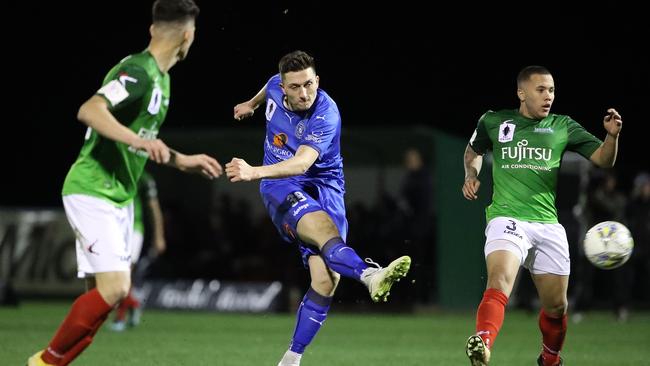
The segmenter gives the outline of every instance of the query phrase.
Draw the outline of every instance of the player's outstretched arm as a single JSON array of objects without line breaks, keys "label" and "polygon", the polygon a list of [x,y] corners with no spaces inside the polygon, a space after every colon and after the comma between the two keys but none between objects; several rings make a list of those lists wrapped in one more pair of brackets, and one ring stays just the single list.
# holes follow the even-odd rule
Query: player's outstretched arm
[{"label": "player's outstretched arm", "polygon": [[232,161],[226,164],[226,174],[231,182],[249,181],[266,178],[284,178],[304,174],[313,164],[319,156],[318,151],[309,146],[301,145],[296,152],[295,156],[291,158],[275,164],[262,166],[250,166],[245,160],[233,157]]},{"label": "player's outstretched arm", "polygon": [[622,128],[623,121],[619,113],[615,109],[611,108],[607,110],[608,114],[603,118],[603,125],[607,133],[606,137],[602,145],[591,155],[590,160],[596,165],[603,168],[610,168],[614,166],[616,160],[618,147],[618,137]]},{"label": "player's outstretched arm", "polygon": [[266,97],[266,84],[253,98],[245,102],[237,104],[234,108],[234,119],[238,121],[253,115],[255,110],[265,101]]},{"label": "player's outstretched arm", "polygon": [[475,200],[479,197],[477,195],[480,185],[478,178],[482,165],[482,156],[476,153],[468,143],[464,155],[464,162],[465,176],[464,183],[462,187],[462,192],[464,197],[469,200]]},{"label": "player's outstretched arm", "polygon": [[223,172],[222,167],[217,160],[205,154],[186,155],[174,150],[170,149],[171,157],[169,160],[168,165],[175,167],[184,172],[201,174],[204,178],[213,179],[219,177]]},{"label": "player's outstretched arm", "polygon": [[82,104],[78,112],[77,118],[82,122],[106,138],[129,145],[139,150],[143,150],[147,152],[150,159],[160,163],[165,163],[169,160],[170,154],[169,149],[160,139],[150,140],[145,140],[140,137],[130,129],[119,122],[112,114],[105,99],[99,96],[95,95]]}]

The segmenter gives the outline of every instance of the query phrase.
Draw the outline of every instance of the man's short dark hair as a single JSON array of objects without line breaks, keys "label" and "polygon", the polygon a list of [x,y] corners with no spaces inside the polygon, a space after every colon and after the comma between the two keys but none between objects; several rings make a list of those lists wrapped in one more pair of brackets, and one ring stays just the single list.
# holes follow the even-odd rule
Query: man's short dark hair
[{"label": "man's short dark hair", "polygon": [[176,22],[183,23],[195,19],[199,14],[200,10],[193,0],[156,0],[153,5],[152,10],[152,18],[154,23],[163,22]]},{"label": "man's short dark hair", "polygon": [[311,67],[314,71],[316,70],[314,58],[305,52],[298,50],[285,55],[280,59],[279,64],[279,71],[281,75],[290,72],[302,71]]},{"label": "man's short dark hair", "polygon": [[542,66],[536,65],[531,65],[523,68],[519,73],[517,77],[517,85],[518,87],[524,82],[530,79],[531,76],[535,74],[546,75],[551,75],[550,71],[546,68]]}]

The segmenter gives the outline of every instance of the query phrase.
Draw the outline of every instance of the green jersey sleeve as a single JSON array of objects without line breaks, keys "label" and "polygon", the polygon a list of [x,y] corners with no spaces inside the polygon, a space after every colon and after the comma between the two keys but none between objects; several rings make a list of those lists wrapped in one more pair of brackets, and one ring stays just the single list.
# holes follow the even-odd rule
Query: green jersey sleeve
[{"label": "green jersey sleeve", "polygon": [[569,119],[567,127],[568,140],[567,143],[567,150],[573,151],[578,153],[584,157],[589,159],[594,152],[602,143],[602,141],[587,131],[578,123],[572,119]]},{"label": "green jersey sleeve", "polygon": [[109,109],[112,111],[117,111],[132,103],[141,99],[151,88],[151,80],[147,72],[141,66],[132,64],[123,64],[118,65],[110,71],[105,78],[102,86],[96,93],[106,99],[109,103]]},{"label": "green jersey sleeve", "polygon": [[487,151],[492,149],[492,142],[488,134],[485,124],[485,120],[489,112],[483,115],[479,120],[476,128],[469,142],[470,147],[478,154],[482,155],[486,153]]}]

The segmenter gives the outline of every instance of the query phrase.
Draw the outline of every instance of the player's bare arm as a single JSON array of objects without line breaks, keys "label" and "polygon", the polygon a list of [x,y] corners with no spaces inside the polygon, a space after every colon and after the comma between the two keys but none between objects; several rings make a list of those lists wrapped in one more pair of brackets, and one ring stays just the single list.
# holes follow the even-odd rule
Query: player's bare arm
[{"label": "player's bare arm", "polygon": [[608,114],[603,118],[603,125],[607,133],[607,134],[603,143],[592,155],[589,159],[597,166],[604,168],[610,168],[614,166],[616,160],[618,147],[618,137],[622,128],[623,121],[619,113],[615,109],[611,108],[607,110]]},{"label": "player's bare arm", "polygon": [[164,163],[168,161],[170,156],[169,148],[159,139],[151,140],[147,140],[140,137],[130,129],[119,122],[110,111],[107,103],[105,99],[99,96],[95,95],[82,104],[78,112],[77,118],[82,122],[106,138],[129,145],[139,150],[143,150],[147,152],[150,159],[158,163]]},{"label": "player's bare arm", "polygon": [[313,164],[319,156],[318,151],[309,146],[301,145],[296,152],[295,156],[291,158],[275,164],[263,166],[257,166],[253,167],[248,164],[245,160],[237,158],[233,158],[231,162],[226,164],[226,173],[231,182],[248,181],[266,178],[284,178],[304,174]]},{"label": "player's bare arm", "polygon": [[223,172],[222,167],[217,160],[205,154],[186,155],[172,149],[170,149],[171,156],[169,160],[168,165],[175,167],[183,172],[199,174],[208,179],[213,179],[219,177]]},{"label": "player's bare arm", "polygon": [[480,172],[482,164],[482,156],[477,154],[468,143],[464,155],[464,161],[465,177],[462,189],[463,195],[467,200],[475,200],[478,198],[477,193],[480,186],[480,182],[478,179],[478,175]]},{"label": "player's bare arm", "polygon": [[160,203],[157,197],[153,197],[148,200],[149,212],[151,213],[150,217],[152,230],[152,243],[153,245],[152,250],[155,256],[161,255],[165,251],[167,246],[164,231],[164,220]]},{"label": "player's bare arm", "polygon": [[238,121],[253,115],[255,110],[265,101],[266,97],[266,85],[250,100],[242,103],[237,104],[234,108],[234,119]]}]

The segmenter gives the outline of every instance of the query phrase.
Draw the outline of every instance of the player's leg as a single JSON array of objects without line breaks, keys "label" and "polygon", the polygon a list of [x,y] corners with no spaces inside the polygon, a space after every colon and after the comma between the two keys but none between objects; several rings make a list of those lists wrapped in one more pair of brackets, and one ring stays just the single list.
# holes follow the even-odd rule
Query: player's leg
[{"label": "player's leg", "polygon": [[305,349],[311,342],[325,321],[335,290],[340,278],[339,274],[329,270],[322,258],[318,256],[313,255],[308,258],[309,267],[311,278],[311,286],[303,298],[298,310],[296,325],[290,347],[279,364],[279,366],[296,366],[300,364],[300,360]]},{"label": "player's leg", "polygon": [[542,308],[539,315],[539,326],[542,333],[543,341],[543,345],[542,353],[540,357],[543,366],[550,366],[561,365],[560,352],[563,345],[567,329],[567,316],[566,312],[568,303],[567,298],[568,280],[569,276],[563,276],[552,274],[533,274],[532,277],[538,291]]},{"label": "player's leg", "polygon": [[318,247],[327,266],[343,276],[351,278],[364,283],[368,288],[373,301],[386,301],[392,285],[406,275],[410,266],[410,257],[404,256],[397,259],[384,268],[368,260],[367,263],[373,263],[377,267],[370,267],[352,248],[348,246],[338,232],[337,228],[330,216],[325,211],[316,211],[304,215],[298,223],[297,229],[300,240]]},{"label": "player's leg", "polygon": [[[320,204],[327,215],[313,214],[307,214],[310,221],[298,222],[303,224],[298,230],[301,237],[305,241],[318,247],[328,266],[344,276],[358,280],[366,285],[373,301],[386,301],[393,284],[406,276],[410,267],[411,259],[407,256],[403,256],[393,261],[387,266],[383,268],[369,259],[364,261],[375,266],[368,266],[357,254],[353,249],[346,244],[347,224],[344,199],[341,191],[323,186],[316,185],[313,187],[309,187]],[[336,232],[337,228],[339,235],[332,237]]]},{"label": "player's leg", "polygon": [[530,262],[525,264],[529,269],[538,292],[542,308],[539,317],[539,325],[542,335],[542,351],[537,363],[544,366],[554,366],[563,364],[560,354],[567,331],[567,293],[570,270],[570,261],[567,236],[564,228],[559,224],[545,224],[537,223],[531,225],[536,228],[531,231],[531,235],[535,235],[536,244],[534,249],[535,253],[530,257]]},{"label": "player's leg", "polygon": [[[140,302],[133,296],[132,287],[125,298],[116,307],[114,320],[110,325],[110,329],[116,331],[124,331],[127,327],[127,316],[129,314],[128,325],[133,326],[139,324],[140,316]],[[140,257],[144,240],[144,236],[142,232],[134,230],[131,237],[131,253],[132,273]]]},{"label": "player's leg", "polygon": [[[74,345],[64,356],[62,360],[59,362],[59,366],[63,366],[67,365],[79,355],[86,348],[92,343],[94,336],[108,316],[108,314],[97,321],[93,327],[93,330],[81,340]],[[86,292],[96,288],[96,282],[94,277],[86,278]]]},{"label": "player's leg", "polygon": [[96,274],[97,287],[87,292],[76,299],[67,315],[41,357],[46,363],[60,365],[67,365],[92,342],[93,337],[112,309],[126,294],[130,283],[129,272],[107,272]]},{"label": "player's leg", "polygon": [[363,271],[368,268],[368,264],[363,261],[354,250],[346,244],[339,231],[328,213],[322,210],[308,213],[302,216],[298,222],[297,227],[297,231],[300,241],[315,246],[320,250],[322,257],[325,261],[328,267],[343,276],[360,281]]},{"label": "player's leg", "polygon": [[[347,221],[345,217],[345,208],[341,191],[334,192],[320,191],[314,186],[292,182],[267,182],[260,183],[260,191],[268,212],[278,230],[284,239],[289,242],[300,242],[319,249],[328,267],[343,276],[360,280],[361,274],[368,266],[356,253],[353,249],[345,245],[345,237],[347,233]],[[330,206],[329,212],[324,208]]]},{"label": "player's leg", "polygon": [[506,218],[495,218],[489,222],[485,232],[487,237],[485,247],[486,263],[488,279],[485,292],[477,310],[476,321],[476,333],[467,339],[466,352],[473,366],[483,366],[489,363],[491,349],[503,323],[507,302],[515,282],[520,266],[527,254],[530,245],[522,225],[519,221]]},{"label": "player's leg", "polygon": [[85,278],[95,275],[97,286],[76,299],[69,312],[40,358],[47,364],[60,364],[68,352],[72,350],[81,352],[88,345],[81,347],[75,345],[86,343],[89,335],[93,335],[116,303],[125,296],[130,284],[130,273],[129,268],[130,250],[126,240],[130,237],[133,218],[132,207],[118,208],[98,198],[80,195],[70,195],[63,198],[66,214],[77,238],[77,259],[80,277]]},{"label": "player's leg", "polygon": [[[507,250],[497,250],[490,253],[486,259],[488,277],[486,289],[477,310],[476,321],[476,333],[467,340],[466,351],[472,365],[481,366],[488,364],[490,357],[490,351],[503,324],[507,302],[516,278],[521,261],[520,257]],[[508,246],[513,244],[510,242],[497,240],[491,243],[495,245]]]},{"label": "player's leg", "polygon": [[[130,273],[122,272],[108,272],[104,273],[97,273],[95,277],[96,289],[109,302],[117,304],[125,295],[125,287],[127,290],[130,286]],[[110,313],[106,313],[102,317],[98,318],[90,328],[87,334],[70,348],[64,355],[58,366],[65,366],[69,364],[91,344],[95,335]]]}]

